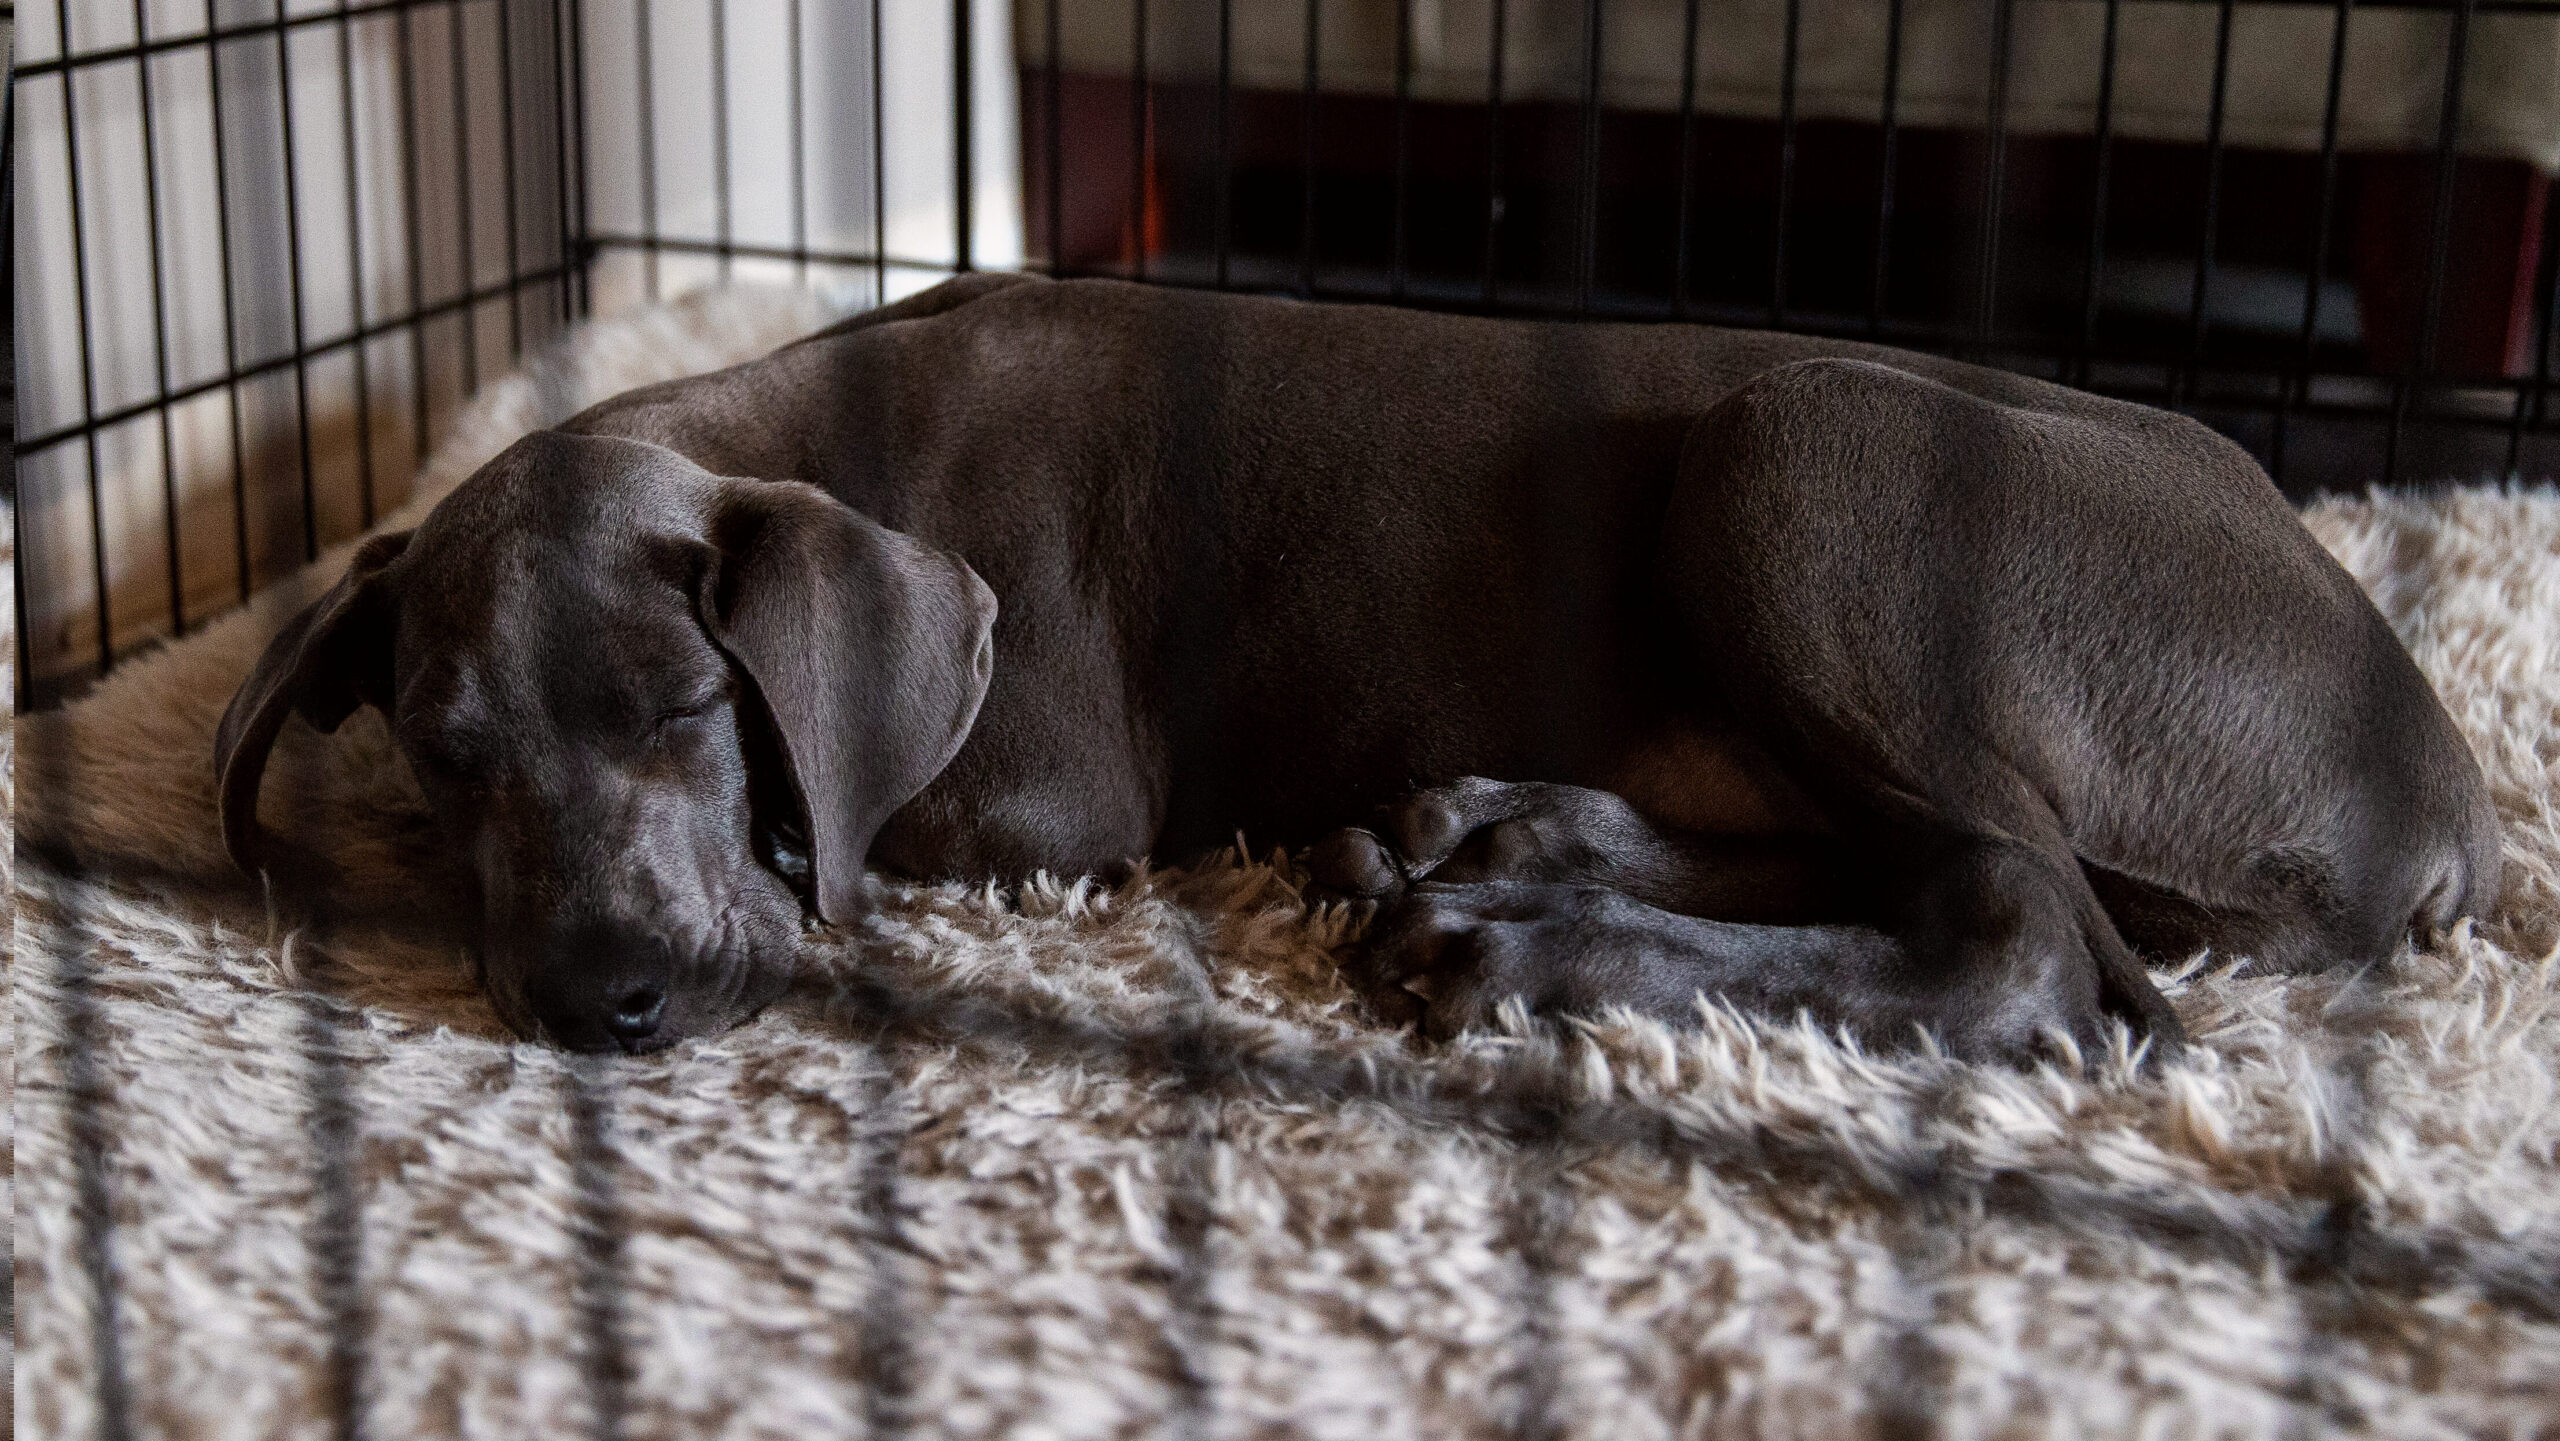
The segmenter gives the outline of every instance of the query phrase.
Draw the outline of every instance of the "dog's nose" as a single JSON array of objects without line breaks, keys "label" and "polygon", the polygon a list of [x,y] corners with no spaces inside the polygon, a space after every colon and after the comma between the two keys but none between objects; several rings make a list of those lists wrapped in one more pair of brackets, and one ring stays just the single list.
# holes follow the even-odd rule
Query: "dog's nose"
[{"label": "dog's nose", "polygon": [[631,986],[614,997],[604,1024],[608,1032],[627,1049],[638,1045],[656,1032],[665,1007],[664,990],[652,985],[640,984]]},{"label": "dog's nose", "polygon": [[661,938],[601,927],[584,927],[556,934],[531,957],[523,992],[533,1017],[556,1044],[582,1052],[642,1052],[670,1042],[678,967],[670,946]]}]

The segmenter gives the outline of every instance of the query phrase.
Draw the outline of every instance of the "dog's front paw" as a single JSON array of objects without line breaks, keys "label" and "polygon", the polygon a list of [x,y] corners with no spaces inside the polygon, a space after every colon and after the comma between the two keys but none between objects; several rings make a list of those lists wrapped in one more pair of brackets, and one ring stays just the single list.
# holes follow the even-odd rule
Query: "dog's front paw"
[{"label": "dog's front paw", "polygon": [[1650,909],[1614,893],[1590,887],[1506,882],[1460,884],[1418,883],[1382,912],[1351,972],[1356,987],[1390,1023],[1414,1023],[1434,1041],[1494,1026],[1504,1002],[1516,999],[1532,1018],[1591,1013],[1622,1003],[1647,1011],[1680,1010],[1690,1004],[1689,988],[1662,974],[1661,948],[1642,922]]},{"label": "dog's front paw", "polygon": [[1311,847],[1304,860],[1312,882],[1312,894],[1319,900],[1384,901],[1401,894],[1408,884],[1402,864],[1386,843],[1371,830],[1356,827],[1339,830]]},{"label": "dog's front paw", "polygon": [[1423,880],[1457,883],[1498,881],[1595,883],[1606,879],[1613,866],[1650,848],[1651,830],[1621,798],[1603,792],[1547,783],[1509,783],[1471,777],[1408,795],[1381,811],[1370,825],[1336,831],[1310,850],[1305,861],[1320,899],[1390,901]]},{"label": "dog's front paw", "polygon": [[1491,1027],[1503,1000],[1514,995],[1533,1008],[1545,988],[1534,974],[1532,939],[1522,933],[1527,923],[1511,911],[1488,905],[1490,887],[1425,884],[1415,887],[1381,913],[1351,971],[1356,987],[1384,1019],[1397,1024],[1417,1024],[1424,1035],[1442,1041],[1463,1031]]}]

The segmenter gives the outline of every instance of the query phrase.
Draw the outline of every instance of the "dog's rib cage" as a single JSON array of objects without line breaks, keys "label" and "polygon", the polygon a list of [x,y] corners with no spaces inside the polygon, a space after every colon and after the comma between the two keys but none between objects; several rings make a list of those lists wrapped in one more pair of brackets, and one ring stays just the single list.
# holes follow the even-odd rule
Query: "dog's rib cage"
[{"label": "dog's rib cage", "polygon": [[[2448,284],[2462,237],[2464,82],[2484,16],[2560,17],[2560,0],[2250,0],[2331,15],[2324,107],[2297,272],[2272,285],[2279,343],[2235,344],[2220,318],[2233,0],[2167,0],[2215,12],[2201,211],[2164,336],[2111,325],[2124,193],[2116,59],[2125,0],[2066,0],[2100,12],[2101,46],[2081,234],[2060,248],[2010,238],[2015,0],[1981,0],[1992,52],[1959,256],[1914,257],[1904,222],[1920,198],[1904,165],[1932,132],[1904,109],[1905,0],[1873,0],[1886,56],[1858,304],[1809,301],[1799,206],[1833,175],[1796,85],[1803,0],[1787,0],[1761,260],[1744,275],[1708,241],[1734,215],[1707,187],[1721,161],[1703,134],[1701,0],[1685,0],[1667,205],[1643,225],[1614,200],[1630,157],[1603,72],[1612,0],[1582,0],[1575,99],[1532,102],[1507,89],[1509,0],[1492,0],[1467,177],[1429,173],[1419,156],[1450,113],[1417,87],[1416,0],[1397,0],[1383,184],[1351,185],[1329,168],[1324,11],[1303,4],[1303,78],[1294,97],[1236,79],[1236,0],[1133,0],[1126,73],[1078,74],[1062,0],[875,0],[728,5],[724,0],[62,0],[0,12],[13,40],[0,203],[10,206],[18,706],[55,701],[156,640],[187,633],[399,504],[414,466],[471,393],[576,322],[732,274],[829,284],[867,305],[982,266],[1481,311],[1776,326],[1940,350],[2202,415],[2292,480],[2314,431],[2365,480],[2427,475],[2418,442],[2506,473],[2553,469],[2560,194],[2529,185],[2522,359],[2487,375],[2443,364]],[[1452,1102],[1421,1076],[1232,1051],[1202,1033],[1133,1036],[885,990],[858,998],[886,1063],[901,1037],[989,1037],[1173,1072],[1202,1094],[1229,1083],[1378,1098],[1519,1142],[1530,1178],[1564,1136],[1710,1162],[1848,1174],[1817,1149],[1773,1157],[1767,1137],[1577,1106],[1534,1075]],[[2350,27],[2373,11],[2428,16],[2444,30],[2440,107],[2422,183],[2416,342],[2395,362],[2341,343],[2342,108]],[[2425,1234],[2365,1234],[2351,1210],[2205,1215],[2026,1175],[1951,1178],[1914,1157],[1909,1176],[1858,1177],[1925,1206],[1943,1189],[2028,1214],[2097,1213],[2389,1287],[2456,1270],[2507,1303],[2536,1303],[2549,1257],[2477,1254]],[[346,1080],[331,1063],[332,1006],[315,998],[309,1027],[321,1187],[320,1301],[336,1326],[330,1383],[338,1435],[365,1435],[363,1285]],[[609,1085],[581,1077],[573,1095],[595,1434],[620,1434],[629,1367],[617,1296]],[[131,1434],[103,1137],[77,1055],[71,1068],[85,1283],[95,1294],[98,1411],[108,1435]],[[1552,265],[1518,219],[1536,184],[1518,138],[1542,107],[1572,140]],[[858,1318],[878,1434],[902,1426],[897,1294],[884,1289]],[[1172,12],[1215,40],[1208,88],[1153,72],[1149,40]],[[94,1034],[77,918],[57,963],[75,1051]],[[1926,263],[1968,279],[1947,313],[1915,313],[1895,279]],[[1533,1185],[1519,1203],[1532,1299],[1558,1193]],[[895,1154],[882,1145],[854,1189],[883,1218],[894,1212]],[[1176,1285],[1207,1296],[1207,1219],[1191,1217]],[[1215,1410],[1206,1364],[1183,1350],[1189,1418]],[[1554,1377],[1533,1377],[1524,1430],[1546,1430]],[[2065,297],[2049,314],[2002,304],[2026,288]],[[1632,276],[1617,260],[1641,240],[1661,263]],[[1903,1393],[1877,1409],[1924,1416],[1927,1397]],[[1186,146],[1206,166],[1186,173],[1162,157]],[[44,785],[44,757],[26,755],[22,783]],[[1169,112],[1204,122],[1169,137]]]}]

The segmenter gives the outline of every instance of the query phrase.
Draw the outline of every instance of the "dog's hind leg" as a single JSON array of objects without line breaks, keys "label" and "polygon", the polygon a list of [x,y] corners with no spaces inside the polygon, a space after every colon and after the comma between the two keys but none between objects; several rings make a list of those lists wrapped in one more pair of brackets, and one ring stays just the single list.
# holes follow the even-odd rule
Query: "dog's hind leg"
[{"label": "dog's hind leg", "polygon": [[2108,805],[2140,811],[2139,827],[2216,851],[2266,821],[2198,783],[2223,741],[2202,726],[2179,733],[2172,717],[2227,685],[2248,706],[2253,674],[2194,640],[2199,622],[2155,598],[2165,574],[2191,573],[2187,601],[2217,608],[2231,631],[2260,625],[2270,599],[2214,572],[2263,548],[2292,563],[2281,528],[2299,529],[2269,488],[2231,470],[2226,444],[2181,419],[2032,388],[1991,400],[1882,366],[1829,360],[1784,367],[1745,385],[1692,431],[1665,529],[1662,578],[1673,607],[1730,711],[1824,807],[1876,876],[1883,923],[1958,1009],[1993,1008],[1992,1048],[2014,1049],[2026,1028],[2059,1028],[2086,1037],[2104,1012],[2172,1050],[2184,1032],[2087,881],[2072,831]]},{"label": "dog's hind leg", "polygon": [[2285,967],[2385,961],[2410,933],[2436,933],[2496,896],[2500,836],[2477,765],[2424,678],[2355,582],[2322,551],[2246,453],[2191,420],[2012,379],[1973,376],[1975,394],[1871,363],[1821,360],[1771,370],[1718,405],[1692,431],[1663,529],[1664,589],[1724,707],[1888,877],[1885,926],[1956,985],[2006,969],[2094,986],[2104,1008],[2167,1041],[2178,1025],[2134,958],[2127,934],[2158,952],[2203,941]]},{"label": "dog's hind leg", "polygon": [[[1567,1010],[1622,1000],[1655,1010],[1689,984],[1762,1006],[1802,1005],[1880,1037],[1918,1023],[1963,1055],[2019,1056],[2058,1032],[2089,1048],[2113,1017],[2166,1054],[2184,1033],[2127,942],[2240,944],[2279,964],[2384,960],[2403,938],[2478,912],[2497,892],[2498,834],[2476,763],[2389,627],[2238,447],[2187,419],[1990,373],[1949,371],[1950,384],[1871,362],[1818,359],[1762,373],[1701,418],[1688,437],[1662,525],[1657,578],[1672,666],[1695,678],[1701,724],[1732,729],[1816,810],[1881,951],[1859,926],[1823,925],[1805,942],[1641,905],[1630,881],[1696,878],[1652,840],[1577,850],[1459,796],[1446,825],[1367,855],[1356,834],[1317,857],[1355,883],[1419,854],[1538,882],[1513,893],[1389,885],[1374,968],[1452,1001],[1444,1026],[1505,986]],[[1595,882],[1630,894],[1602,903],[1582,891]]]},{"label": "dog's hind leg", "polygon": [[2061,1033],[2085,1050],[2099,1043],[2100,993],[2086,958],[2113,935],[2090,936],[2090,914],[2032,848],[2004,842],[1943,840],[1885,864],[1859,862],[1822,837],[1687,837],[1656,832],[1614,795],[1571,787],[1472,780],[1416,794],[1381,817],[1379,830],[1345,829],[1310,850],[1308,868],[1322,891],[1377,901],[1381,911],[1350,975],[1382,1014],[1417,1021],[1435,1038],[1489,1022],[1503,998],[1517,996],[1533,1015],[1590,1014],[1617,1005],[1673,1022],[1692,1019],[1702,996],[1778,1017],[1802,1012],[1883,1045],[1907,1043],[1926,1030],[1959,1056],[2022,1059]]},{"label": "dog's hind leg", "polygon": [[[2000,405],[1878,365],[1830,361],[1787,365],[1747,384],[1700,421],[1688,441],[1664,525],[1659,578],[1677,664],[1692,667],[1719,724],[1738,727],[1819,810],[1887,950],[1829,927],[1821,944],[1679,923],[1665,911],[1573,898],[1570,889],[1507,897],[1499,916],[1425,886],[1382,916],[1377,967],[1445,978],[1451,956],[1510,973],[1552,1007],[1646,1000],[1681,976],[1751,1004],[1804,1006],[1880,1038],[1922,1025],[1962,1055],[2018,1057],[2060,1032],[2088,1049],[2111,1013],[2168,1049],[2183,1032],[2083,876],[2061,809],[2087,793],[2082,774],[2125,767],[2091,708],[2141,706],[2179,680],[2111,584],[2110,567],[2194,563],[2190,517],[2163,534],[2095,534],[2088,492],[2158,450],[2132,412]],[[2210,811],[2189,794],[2153,795],[2152,829],[2172,830]],[[1649,961],[1631,971],[1601,961],[1630,947]],[[1559,907],[1565,919],[1531,924],[1527,910]],[[1469,829],[1495,848],[1501,822]]]}]

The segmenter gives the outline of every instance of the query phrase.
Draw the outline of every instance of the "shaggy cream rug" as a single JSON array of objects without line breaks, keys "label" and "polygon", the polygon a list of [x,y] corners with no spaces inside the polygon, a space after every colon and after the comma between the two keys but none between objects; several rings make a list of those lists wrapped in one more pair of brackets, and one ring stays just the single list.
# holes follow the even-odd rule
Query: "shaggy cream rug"
[{"label": "shaggy cream rug", "polygon": [[[585,1063],[509,1039],[471,987],[405,775],[370,713],[333,739],[292,731],[271,773],[269,823],[314,848],[299,882],[331,903],[263,902],[220,859],[207,763],[211,725],[260,641],[338,562],[17,729],[16,1412],[26,1436],[1597,1436],[2549,1436],[2560,1412],[2560,494],[2489,488],[2325,504],[2307,517],[2393,620],[2479,751],[2507,826],[2507,883],[2496,916],[2373,974],[2284,978],[2204,955],[2163,976],[2199,1045],[2165,1075],[2132,1075],[2120,1051],[2033,1073],[1862,1054],[1818,1033],[1711,1011],[1696,1032],[1600,1023],[1558,1040],[1494,1034],[1434,1052],[1369,1023],[1334,974],[1350,918],[1302,904],[1288,859],[1251,853],[1118,886],[1043,877],[1017,889],[895,888],[860,933],[810,943],[803,980],[753,1026],[646,1060]],[[429,499],[527,425],[635,382],[753,354],[821,318],[805,298],[735,292],[588,329],[561,355],[485,397],[422,488]]]}]

